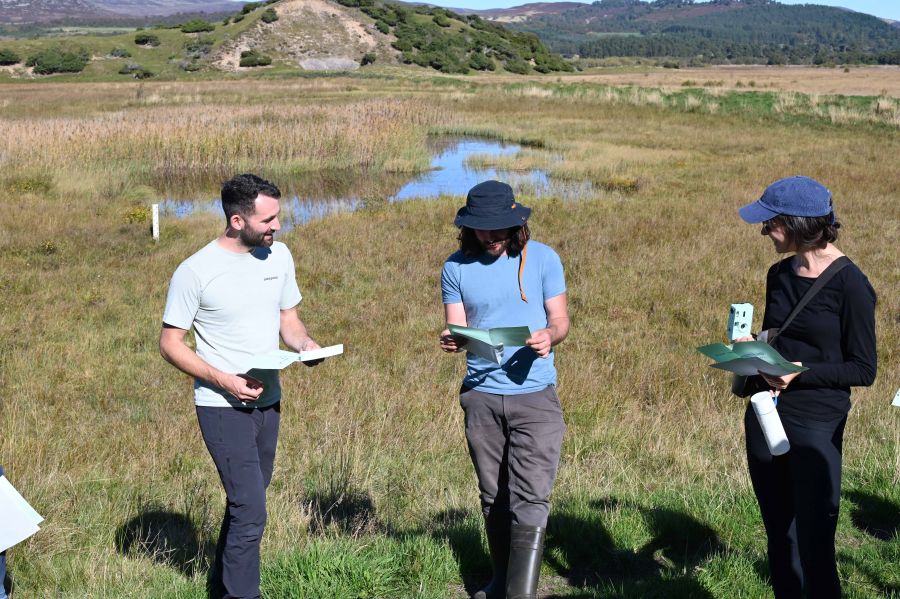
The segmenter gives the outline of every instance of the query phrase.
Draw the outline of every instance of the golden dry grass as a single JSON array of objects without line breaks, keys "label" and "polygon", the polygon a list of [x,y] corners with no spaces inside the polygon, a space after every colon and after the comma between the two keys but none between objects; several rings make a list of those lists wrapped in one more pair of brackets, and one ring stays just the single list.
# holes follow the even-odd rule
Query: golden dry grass
[{"label": "golden dry grass", "polygon": [[[765,66],[708,66],[710,67],[673,69],[657,68],[635,69],[593,69],[580,73],[562,76],[558,79],[568,82],[584,82],[618,86],[627,85],[646,87],[678,87],[688,80],[696,86],[785,91],[808,93],[876,96],[884,94],[896,98],[900,97],[900,68],[893,66],[850,66],[846,72],[842,66],[837,68],[792,66],[777,67]],[[507,76],[503,80],[510,83],[522,81],[517,77]]]}]

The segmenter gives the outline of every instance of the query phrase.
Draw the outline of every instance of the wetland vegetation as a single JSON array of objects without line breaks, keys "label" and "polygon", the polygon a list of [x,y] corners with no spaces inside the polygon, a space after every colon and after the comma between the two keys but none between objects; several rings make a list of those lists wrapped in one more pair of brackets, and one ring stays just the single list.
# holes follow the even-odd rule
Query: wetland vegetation
[{"label": "wetland vegetation", "polygon": [[[764,270],[778,258],[756,227],[741,224],[736,211],[776,178],[802,173],[828,183],[844,226],[840,246],[867,273],[878,294],[879,376],[874,386],[855,391],[845,439],[844,495],[837,539],[839,569],[847,598],[875,598],[899,593],[900,426],[891,403],[900,369],[900,292],[895,241],[900,235],[898,97],[889,93],[848,96],[715,86],[625,87],[572,79],[532,78],[516,84],[498,77],[438,77],[385,70],[379,75],[185,82],[105,83],[6,83],[0,86],[0,291],[0,457],[10,479],[47,519],[41,532],[9,553],[17,597],[205,597],[205,578],[225,497],[197,429],[189,380],[163,362],[156,348],[168,281],[177,264],[220,232],[223,218],[213,213],[164,220],[160,242],[150,240],[147,207],[173,186],[205,186],[241,171],[254,171],[278,183],[349,170],[405,178],[429,169],[431,135],[479,136],[522,146],[515,154],[471,158],[472,163],[509,170],[540,169],[556,180],[591,182],[590,193],[569,201],[518,185],[519,201],[533,208],[532,235],[558,249],[566,268],[572,324],[570,336],[558,349],[559,391],[568,424],[544,563],[545,592],[559,597],[761,597],[767,594],[765,536],[746,472],[742,427],[743,401],[729,395],[727,378],[693,348],[723,338],[730,302],[763,303]],[[463,197],[444,196],[426,201],[370,202],[363,209],[297,225],[280,237],[294,252],[303,299],[300,315],[321,344],[345,343],[345,354],[316,368],[285,370],[282,429],[263,548],[263,591],[267,597],[459,598],[489,577],[473,473],[466,450],[457,395],[464,360],[441,353],[440,265],[456,246],[452,219]]]}]

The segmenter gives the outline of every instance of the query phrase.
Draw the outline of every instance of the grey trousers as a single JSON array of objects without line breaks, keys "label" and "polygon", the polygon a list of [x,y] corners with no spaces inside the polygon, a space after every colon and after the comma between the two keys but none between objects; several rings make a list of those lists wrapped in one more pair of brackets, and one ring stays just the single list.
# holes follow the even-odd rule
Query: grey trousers
[{"label": "grey trousers", "polygon": [[197,406],[196,411],[204,441],[214,461],[227,496],[227,503],[218,541],[210,594],[228,599],[235,598],[256,599],[260,597],[260,543],[266,521],[266,489],[272,477],[280,419],[280,403],[263,408],[204,407]]},{"label": "grey trousers", "polygon": [[553,385],[536,392],[513,395],[497,395],[463,387],[460,392],[460,402],[465,414],[465,430],[470,454],[478,479],[482,510],[488,523],[499,525],[508,521],[514,524],[546,527],[549,510],[549,496],[556,477],[565,427],[561,406]]}]

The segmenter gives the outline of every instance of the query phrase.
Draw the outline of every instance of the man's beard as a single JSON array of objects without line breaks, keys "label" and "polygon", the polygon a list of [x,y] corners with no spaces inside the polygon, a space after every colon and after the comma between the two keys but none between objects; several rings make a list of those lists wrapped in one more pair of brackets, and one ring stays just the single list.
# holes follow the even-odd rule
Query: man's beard
[{"label": "man's beard", "polygon": [[244,228],[239,231],[239,238],[244,245],[248,247],[269,247],[273,244],[274,240],[273,238],[266,239],[267,232],[254,232]]},{"label": "man's beard", "polygon": [[510,240],[508,236],[507,238],[499,239],[495,240],[499,247],[495,249],[491,249],[492,243],[488,243],[480,242],[483,252],[489,255],[494,256],[499,256],[503,254],[507,250]]}]

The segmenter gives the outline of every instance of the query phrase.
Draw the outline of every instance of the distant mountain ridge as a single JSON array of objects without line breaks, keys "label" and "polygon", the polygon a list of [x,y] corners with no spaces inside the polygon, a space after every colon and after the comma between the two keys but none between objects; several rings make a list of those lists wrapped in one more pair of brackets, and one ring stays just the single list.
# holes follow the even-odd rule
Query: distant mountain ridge
[{"label": "distant mountain ridge", "polygon": [[96,5],[105,10],[129,16],[160,16],[181,13],[193,13],[206,12],[210,13],[233,12],[240,9],[243,3],[224,0],[211,1],[205,0],[90,0]]},{"label": "distant mountain ridge", "polygon": [[0,24],[34,24],[70,21],[86,22],[115,20],[121,18],[132,18],[164,16],[182,13],[224,13],[233,12],[240,9],[243,3],[224,0],[207,1],[203,0],[0,0]]},{"label": "distant mountain ridge", "polygon": [[86,0],[0,0],[0,24],[19,24],[38,23],[76,18],[86,15],[90,15],[99,18],[109,18],[117,15],[113,14]]},{"label": "distant mountain ridge", "polygon": [[509,8],[485,9],[481,10],[471,9],[450,9],[460,14],[476,14],[485,19],[502,22],[520,21],[546,14],[555,14],[587,5],[580,2],[535,2]]},{"label": "distant mountain ridge", "polygon": [[616,56],[673,57],[702,63],[717,62],[761,62],[773,64],[820,64],[831,62],[900,63],[900,28],[876,17],[846,9],[814,5],[785,5],[773,0],[713,0],[701,3],[690,0],[656,0],[652,2],[637,0],[601,0],[590,4],[567,2],[565,10],[558,10],[549,3],[532,3],[509,9],[472,11],[483,18],[503,22],[513,29],[535,33],[553,50],[561,53],[600,58]]}]

